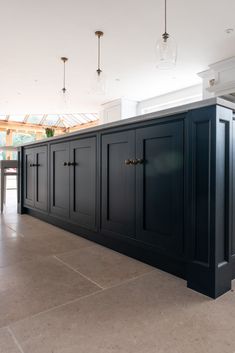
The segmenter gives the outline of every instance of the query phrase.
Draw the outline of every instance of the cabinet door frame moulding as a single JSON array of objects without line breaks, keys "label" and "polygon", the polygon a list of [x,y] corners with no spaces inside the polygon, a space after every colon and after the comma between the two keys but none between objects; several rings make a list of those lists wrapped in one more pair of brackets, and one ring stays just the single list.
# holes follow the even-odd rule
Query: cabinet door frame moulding
[{"label": "cabinet door frame moulding", "polygon": [[[42,212],[48,212],[48,189],[49,191],[48,184],[48,145],[44,143],[36,146],[35,147],[25,148],[24,153],[22,149],[23,159],[23,165],[22,172],[23,172],[25,176],[23,182],[24,187],[24,191],[22,197],[24,206],[26,207],[30,207],[35,208],[41,211]],[[45,173],[44,177],[46,178],[46,183],[45,200],[41,202],[37,201],[36,200],[38,184],[37,174],[36,174],[42,166],[38,166],[36,159],[37,154],[38,154],[40,150],[41,152],[43,148],[46,158]],[[33,192],[33,198],[31,202],[28,202],[25,193],[27,189],[27,170],[28,168],[26,160],[26,156],[30,151],[33,155],[33,157],[32,164],[35,166],[29,167],[34,169],[32,169],[34,185]],[[20,185],[20,183],[18,183],[18,188]],[[19,196],[19,190],[18,192],[18,198]]]},{"label": "cabinet door frame moulding", "polygon": [[[184,172],[185,168],[184,161],[184,124],[182,118],[168,123],[167,125],[156,123],[154,126],[136,129],[136,159],[143,159],[143,164],[137,165],[136,168],[136,195],[137,199],[136,208],[136,235],[139,241],[145,242],[149,239],[148,243],[152,243],[152,245],[162,252],[168,254],[173,257],[182,259],[184,250],[183,242],[184,238],[184,218],[183,214],[184,208]],[[171,182],[176,181],[172,190],[177,206],[176,207],[174,202],[171,206],[171,211],[174,222],[174,230],[171,236],[163,233],[159,230],[154,232],[149,230],[145,225],[144,215],[145,213],[144,201],[145,187],[145,175],[144,170],[148,161],[146,158],[146,141],[152,141],[157,139],[162,142],[164,138],[171,138],[171,145],[174,144],[172,151],[177,152],[174,160],[179,168],[175,173],[174,178],[171,174]],[[166,158],[161,156],[166,164],[170,156],[168,155]],[[173,246],[173,233],[176,242]],[[170,165],[168,161],[168,167],[173,167]]]},{"label": "cabinet door frame moulding", "polygon": [[[72,161],[73,156],[72,155],[72,147],[76,142],[81,141],[90,140],[94,139],[95,159],[95,200],[95,209],[97,210],[98,200],[97,191],[98,187],[97,162],[98,158],[97,139],[97,134],[82,134],[79,139],[74,137],[67,138],[61,139],[58,141],[53,142],[53,141],[49,143],[50,148],[49,158],[49,162],[52,169],[52,153],[53,147],[62,144],[66,144],[68,151],[68,157],[67,163]],[[51,207],[53,199],[52,189],[49,196],[49,202],[50,206],[49,211],[49,215],[58,218],[62,217],[67,222],[69,222],[74,225],[79,224],[86,229],[87,228],[97,232],[98,220],[98,216],[96,211],[95,217],[93,225],[86,225],[85,223],[81,224],[72,216],[71,207],[71,201],[72,185],[71,183],[72,179],[71,175],[73,166],[65,166],[65,168],[68,168],[68,181],[67,179],[68,187],[68,210],[66,216],[60,215],[57,211],[53,211]],[[52,173],[50,173],[50,185],[54,184],[52,178]]]},{"label": "cabinet door frame moulding", "polygon": [[[54,194],[56,185],[54,181],[55,173],[55,168],[53,156],[55,155],[55,152],[64,151],[65,155],[64,161],[61,161],[61,167],[65,168],[65,172],[68,176],[68,182],[69,180],[69,173],[68,166],[63,164],[69,162],[69,144],[68,140],[63,142],[52,144],[50,146],[50,202],[49,213],[53,215],[67,219],[69,218],[69,195],[70,187],[69,182],[64,184],[67,188],[67,191],[64,200],[66,203],[64,207],[58,206],[58,208],[55,204],[56,202]],[[57,148],[60,147],[60,150]]]},{"label": "cabinet door frame moulding", "polygon": [[96,136],[92,137],[88,137],[72,141],[71,140],[69,144],[70,162],[76,163],[74,154],[77,148],[84,149],[90,148],[91,152],[91,162],[94,166],[94,170],[91,174],[91,183],[90,187],[94,189],[93,190],[94,195],[89,195],[93,199],[89,201],[92,203],[90,211],[95,214],[85,217],[87,215],[77,214],[73,209],[75,203],[76,195],[75,197],[76,189],[75,177],[76,169],[79,173],[79,164],[71,167],[69,171],[70,173],[69,179],[70,189],[70,214],[69,216],[72,221],[81,225],[82,226],[87,227],[92,230],[97,230],[97,141]]}]

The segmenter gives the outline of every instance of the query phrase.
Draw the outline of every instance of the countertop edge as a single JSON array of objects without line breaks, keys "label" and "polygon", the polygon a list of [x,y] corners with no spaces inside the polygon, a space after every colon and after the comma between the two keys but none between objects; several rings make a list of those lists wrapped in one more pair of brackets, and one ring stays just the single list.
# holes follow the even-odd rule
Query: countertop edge
[{"label": "countertop edge", "polygon": [[97,125],[93,127],[87,128],[70,133],[49,138],[47,138],[37,141],[16,146],[19,148],[22,147],[28,147],[48,142],[52,142],[63,139],[78,136],[112,128],[115,127],[121,127],[126,125],[133,124],[138,122],[151,120],[159,118],[162,118],[170,116],[174,114],[178,114],[190,111],[191,110],[205,107],[213,105],[219,105],[231,109],[235,112],[235,104],[222,98],[214,97],[208,99],[182,105],[151,113],[140,115],[133,117],[109,123]]}]

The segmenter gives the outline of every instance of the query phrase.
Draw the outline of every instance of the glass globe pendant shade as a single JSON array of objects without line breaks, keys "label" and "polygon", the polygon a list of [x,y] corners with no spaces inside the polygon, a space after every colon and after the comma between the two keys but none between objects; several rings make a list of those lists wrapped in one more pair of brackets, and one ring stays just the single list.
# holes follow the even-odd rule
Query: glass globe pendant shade
[{"label": "glass globe pendant shade", "polygon": [[69,94],[66,89],[62,89],[60,92],[59,99],[59,107],[60,113],[68,113],[69,111]]},{"label": "glass globe pendant shade", "polygon": [[161,39],[157,41],[156,46],[156,51],[157,67],[160,69],[172,69],[176,65],[177,55],[177,44],[174,38],[167,33],[164,33],[161,38]]},{"label": "glass globe pendant shade", "polygon": [[103,71],[99,72],[98,71],[97,69],[96,78],[95,76],[94,86],[92,91],[93,91],[92,93],[96,95],[105,95],[106,93],[106,79],[103,73],[101,72]]}]

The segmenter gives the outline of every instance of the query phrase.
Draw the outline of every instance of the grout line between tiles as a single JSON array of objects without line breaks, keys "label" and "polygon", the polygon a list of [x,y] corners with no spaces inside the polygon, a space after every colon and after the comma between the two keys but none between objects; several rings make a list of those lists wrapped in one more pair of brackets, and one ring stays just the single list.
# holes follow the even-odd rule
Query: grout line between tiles
[{"label": "grout line between tiles", "polygon": [[13,332],[9,326],[7,326],[7,329],[13,340],[18,349],[19,349],[20,353],[24,353],[24,352],[20,344],[15,336]]},{"label": "grout line between tiles", "polygon": [[[52,255],[55,256],[60,256],[65,255],[74,251],[82,250],[90,248],[89,249],[92,247],[95,247],[99,244],[94,243],[90,245],[88,245],[82,246],[78,248],[76,248],[73,250],[66,251],[61,253],[61,252],[54,254]],[[86,240],[86,238],[84,238],[78,235],[75,235],[75,236]]]},{"label": "grout line between tiles", "polygon": [[103,293],[112,289],[123,285],[145,276],[146,275],[150,274],[150,273],[158,271],[158,269],[154,269],[150,271],[142,274],[140,275],[127,280],[124,282],[114,285],[110,287],[98,290],[92,293],[70,301],[53,307],[49,309],[30,316],[16,321],[11,323],[10,325],[14,325],[20,322],[23,322],[29,319],[31,319],[45,314],[54,310],[56,310],[62,307],[78,302],[84,299],[89,298],[96,295],[96,294]]},{"label": "grout line between tiles", "polygon": [[7,227],[12,231],[22,237],[24,237],[24,234],[20,232],[19,233],[16,229],[12,228],[10,224],[6,224],[6,228]]},{"label": "grout line between tiles", "polygon": [[[29,319],[36,318],[34,317],[40,316],[49,312],[74,303],[82,299],[88,298],[99,293],[103,292],[104,291],[100,289],[94,292],[75,299],[59,305],[53,307],[38,313],[32,315],[16,321],[9,324],[12,326],[20,322],[23,322]],[[6,328],[10,327],[8,326],[4,327]],[[1,329],[3,328],[2,326]]]},{"label": "grout line between tiles", "polygon": [[104,290],[105,288],[100,285],[96,282],[91,279],[79,271],[75,269],[63,261],[55,255],[52,256],[58,261],[64,265],[68,268],[79,274],[83,277],[91,282],[97,286],[101,289]]},{"label": "grout line between tiles", "polygon": [[157,268],[149,271],[148,271],[136,276],[129,279],[125,280],[122,282],[106,288],[104,289],[107,290],[115,288],[124,284],[126,284],[140,278],[144,277],[144,276],[149,274],[158,270]]}]

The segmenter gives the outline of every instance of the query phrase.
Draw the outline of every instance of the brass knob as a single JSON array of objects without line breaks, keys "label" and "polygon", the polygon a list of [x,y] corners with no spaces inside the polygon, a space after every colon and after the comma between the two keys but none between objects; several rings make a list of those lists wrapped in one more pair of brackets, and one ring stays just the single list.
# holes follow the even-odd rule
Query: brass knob
[{"label": "brass knob", "polygon": [[133,162],[129,159],[128,159],[126,160],[125,161],[125,165],[131,165],[132,163]]}]

